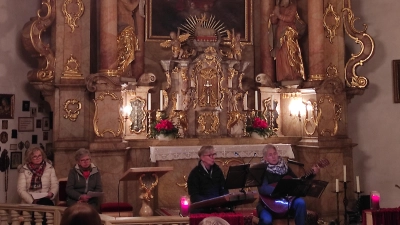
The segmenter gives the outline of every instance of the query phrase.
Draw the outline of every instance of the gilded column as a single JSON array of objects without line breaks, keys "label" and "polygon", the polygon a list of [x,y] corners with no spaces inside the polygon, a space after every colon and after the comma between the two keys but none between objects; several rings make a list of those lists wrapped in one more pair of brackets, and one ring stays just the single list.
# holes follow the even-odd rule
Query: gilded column
[{"label": "gilded column", "polygon": [[322,80],[325,78],[324,65],[324,36],[325,38],[323,23],[323,1],[319,0],[308,0],[308,25],[309,49],[309,76],[308,80],[311,81],[318,80]]},{"label": "gilded column", "polygon": [[275,81],[275,69],[274,60],[270,53],[271,53],[272,43],[272,37],[273,33],[271,32],[272,28],[271,24],[269,19],[274,7],[274,0],[262,0],[260,4],[261,11],[260,22],[260,45],[261,71],[266,74],[271,81]]},{"label": "gilded column", "polygon": [[135,60],[132,64],[132,72],[133,76],[137,79],[144,73],[144,57],[145,49],[144,51],[145,45],[144,47],[145,31],[145,18],[141,14],[139,9],[135,14],[136,18],[137,34],[139,50],[135,52]]},{"label": "gilded column", "polygon": [[116,71],[118,63],[117,62],[117,2],[114,0],[100,0],[100,32],[99,36],[100,42],[100,72],[103,71],[112,70]]}]

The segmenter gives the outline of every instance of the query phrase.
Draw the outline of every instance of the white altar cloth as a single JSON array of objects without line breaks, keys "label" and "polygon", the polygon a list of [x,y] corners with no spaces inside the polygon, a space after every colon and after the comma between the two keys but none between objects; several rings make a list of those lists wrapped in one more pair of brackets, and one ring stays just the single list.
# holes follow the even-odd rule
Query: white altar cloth
[{"label": "white altar cloth", "polygon": [[[172,160],[185,159],[197,159],[199,158],[197,153],[202,146],[150,146],[150,156],[151,162]],[[262,157],[262,150],[265,144],[258,144],[256,145],[213,145],[217,154],[217,158],[233,158],[237,157],[242,158],[250,158],[254,156],[260,158]],[[292,148],[290,144],[273,144],[277,149],[279,155],[283,157],[294,158],[294,154]],[[238,156],[234,155],[236,151],[240,155]]]}]

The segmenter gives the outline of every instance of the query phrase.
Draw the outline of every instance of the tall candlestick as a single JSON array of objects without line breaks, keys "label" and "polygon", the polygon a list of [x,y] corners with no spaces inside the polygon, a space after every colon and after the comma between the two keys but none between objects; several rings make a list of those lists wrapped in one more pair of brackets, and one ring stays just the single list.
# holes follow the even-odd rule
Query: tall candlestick
[{"label": "tall candlestick", "polygon": [[258,91],[255,91],[255,110],[258,110]]},{"label": "tall candlestick", "polygon": [[359,176],[356,176],[356,189],[357,193],[360,193],[360,189]]},{"label": "tall candlestick", "polygon": [[336,179],[336,189],[335,187],[336,192],[339,192],[339,179]]},{"label": "tall candlestick", "polygon": [[232,88],[232,79],[228,78],[228,88]]},{"label": "tall candlestick", "polygon": [[160,90],[160,111],[162,111],[164,107],[163,106],[163,90]]},{"label": "tall candlestick", "polygon": [[346,165],[343,165],[343,172],[344,176],[343,181],[346,182]]},{"label": "tall candlestick", "polygon": [[176,110],[180,110],[181,108],[181,99],[179,94],[177,94],[177,95]]},{"label": "tall candlestick", "polygon": [[148,93],[147,98],[147,108],[150,112],[151,108],[151,93]]},{"label": "tall candlestick", "polygon": [[248,109],[248,102],[247,104],[248,100],[248,96],[247,91],[244,95],[243,102],[243,109],[246,110]]}]

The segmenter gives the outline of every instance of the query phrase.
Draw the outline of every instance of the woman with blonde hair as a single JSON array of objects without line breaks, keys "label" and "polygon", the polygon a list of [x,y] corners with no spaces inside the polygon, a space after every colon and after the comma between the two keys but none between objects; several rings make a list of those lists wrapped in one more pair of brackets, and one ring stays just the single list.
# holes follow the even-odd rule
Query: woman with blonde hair
[{"label": "woman with blonde hair", "polygon": [[47,159],[46,155],[43,150],[39,147],[32,147],[26,151],[25,156],[24,164],[18,168],[18,173],[19,171],[17,186],[17,191],[22,200],[22,203],[48,205],[54,205],[53,201],[55,197],[58,192],[59,185],[57,177],[52,162]]}]

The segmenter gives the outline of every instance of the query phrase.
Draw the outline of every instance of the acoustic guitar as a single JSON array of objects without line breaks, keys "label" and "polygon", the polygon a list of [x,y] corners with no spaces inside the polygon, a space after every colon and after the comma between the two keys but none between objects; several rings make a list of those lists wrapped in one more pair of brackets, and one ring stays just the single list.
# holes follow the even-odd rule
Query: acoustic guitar
[{"label": "acoustic guitar", "polygon": [[[284,216],[290,208],[293,201],[296,197],[294,196],[289,196],[285,197],[275,198],[271,196],[264,196],[260,194],[260,198],[265,207],[269,209],[276,214],[280,216]],[[329,161],[326,159],[322,159],[316,164],[319,168],[323,168],[329,165]],[[301,179],[306,179],[310,177],[313,173],[313,172],[312,168],[310,170],[306,172],[304,176],[301,177]],[[281,178],[284,179],[290,179],[294,178],[288,175]],[[277,183],[272,183],[274,184],[270,184],[270,185],[275,187]]]}]

